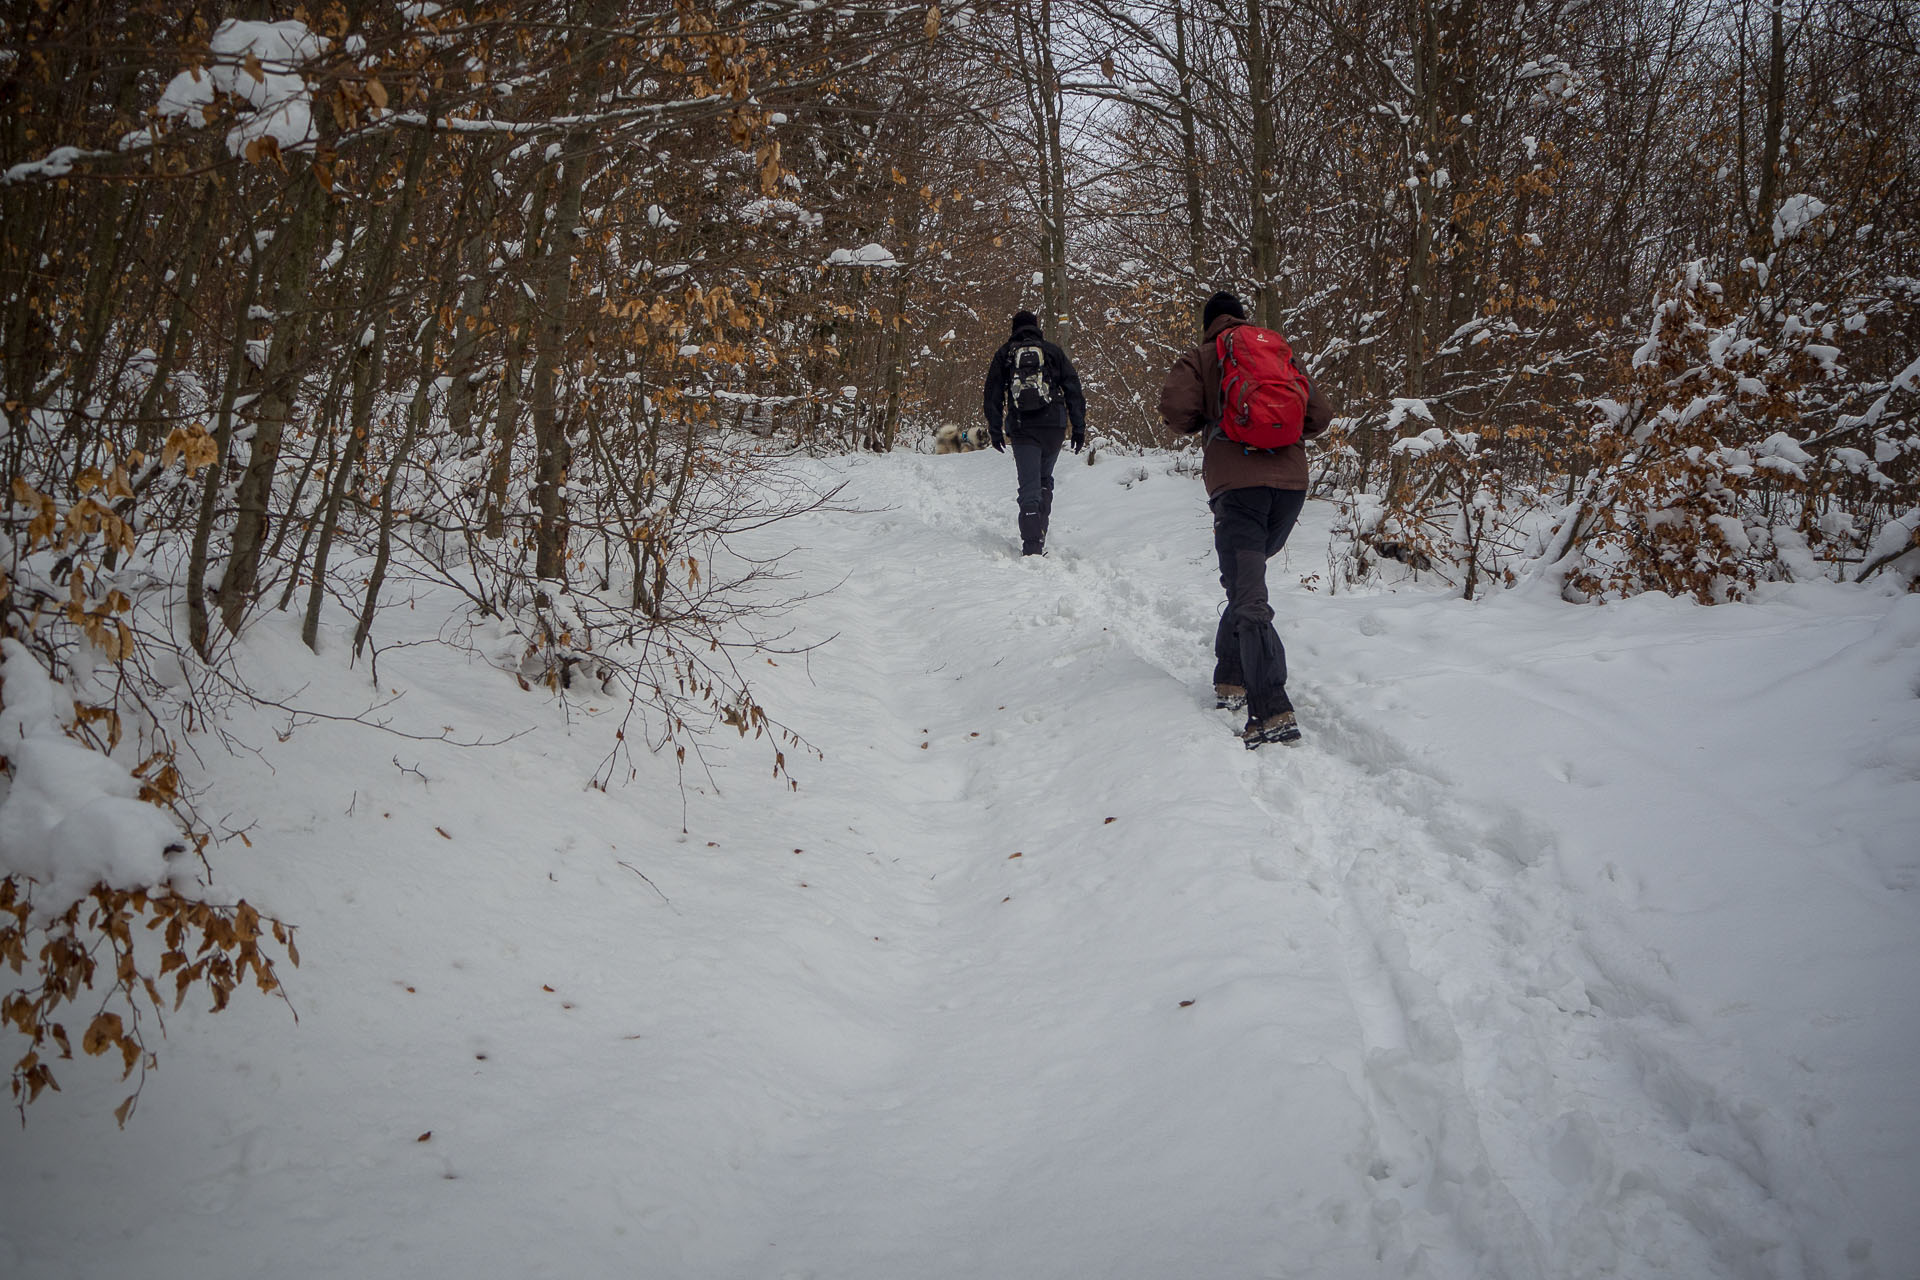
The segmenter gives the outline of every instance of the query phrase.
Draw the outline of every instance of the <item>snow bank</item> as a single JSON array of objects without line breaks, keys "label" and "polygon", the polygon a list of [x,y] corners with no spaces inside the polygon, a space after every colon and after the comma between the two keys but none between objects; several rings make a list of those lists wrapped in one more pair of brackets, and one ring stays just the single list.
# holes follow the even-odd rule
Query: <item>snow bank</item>
[{"label": "snow bank", "polygon": [[184,848],[178,827],[160,808],[139,799],[140,783],[115,761],[69,736],[63,726],[74,717],[71,699],[17,640],[0,639],[0,752],[11,765],[11,779],[0,774],[0,875],[20,875],[35,881],[35,908],[45,915],[57,915],[100,882],[121,889],[154,887],[168,878],[167,853]]}]

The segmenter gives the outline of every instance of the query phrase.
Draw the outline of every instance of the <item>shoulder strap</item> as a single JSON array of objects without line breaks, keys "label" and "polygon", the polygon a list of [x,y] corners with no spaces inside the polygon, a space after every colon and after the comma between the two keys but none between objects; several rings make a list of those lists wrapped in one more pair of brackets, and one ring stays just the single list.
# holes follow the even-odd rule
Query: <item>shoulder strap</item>
[{"label": "shoulder strap", "polygon": [[1203,341],[1203,349],[1211,349],[1215,359],[1215,366],[1211,381],[1211,389],[1206,385],[1208,380],[1204,376],[1204,363],[1202,367],[1202,404],[1204,409],[1207,402],[1207,392],[1211,390],[1216,406],[1216,412],[1209,416],[1200,434],[1203,449],[1217,439],[1226,439],[1220,426],[1225,414],[1225,392],[1222,384],[1225,373],[1225,347],[1230,345],[1223,340],[1231,330],[1231,326],[1212,339]]}]

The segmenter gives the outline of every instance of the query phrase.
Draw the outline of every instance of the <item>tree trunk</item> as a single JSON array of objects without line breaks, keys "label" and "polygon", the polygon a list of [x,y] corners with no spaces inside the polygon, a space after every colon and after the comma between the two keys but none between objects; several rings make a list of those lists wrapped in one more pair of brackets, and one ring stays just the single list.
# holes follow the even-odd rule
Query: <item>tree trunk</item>
[{"label": "tree trunk", "polygon": [[1061,89],[1052,55],[1051,0],[1040,0],[1037,19],[1030,8],[1023,8],[1014,21],[1015,57],[1036,138],[1041,143],[1042,161],[1038,169],[1037,210],[1041,223],[1038,245],[1041,270],[1043,324],[1052,340],[1065,350],[1070,342],[1072,320],[1067,276],[1065,163],[1061,134]]},{"label": "tree trunk", "polygon": [[303,642],[317,653],[318,620],[326,598],[326,574],[346,492],[363,451],[371,423],[371,404],[381,378],[387,320],[383,309],[374,327],[374,333],[370,341],[361,344],[356,334],[353,361],[353,391],[351,409],[345,428],[345,441],[329,481],[311,573],[307,604],[302,629]]},{"label": "tree trunk", "polygon": [[471,228],[459,260],[468,279],[458,306],[447,369],[450,380],[447,402],[447,420],[452,433],[465,441],[474,437],[475,383],[483,320],[491,283],[487,266],[496,234],[496,193],[492,183],[484,179],[471,185],[460,216]]},{"label": "tree trunk", "polygon": [[374,561],[369,574],[363,606],[353,643],[353,658],[358,660],[369,637],[390,558],[392,529],[395,515],[394,490],[400,469],[410,456],[430,408],[430,391],[433,374],[433,354],[439,331],[437,309],[429,318],[419,338],[418,350],[419,362],[415,393],[410,405],[404,436],[389,461],[379,496],[380,514],[379,531]]},{"label": "tree trunk", "polygon": [[[502,305],[510,302],[514,312],[504,318],[507,335],[495,415],[495,428],[486,488],[483,536],[493,540],[504,536],[506,504],[511,473],[512,454],[517,437],[524,390],[524,370],[531,345],[534,320],[531,303],[522,292],[514,288]],[[523,243],[528,246],[539,244],[546,234],[546,208],[550,184],[544,175],[536,181],[524,228]]]},{"label": "tree trunk", "polygon": [[1765,262],[1774,250],[1772,225],[1779,198],[1779,185],[1786,93],[1786,45],[1782,15],[1783,0],[1771,0],[1770,47],[1765,126],[1760,163],[1759,192],[1749,235],[1749,253],[1756,261]]},{"label": "tree trunk", "polygon": [[236,494],[236,521],[227,570],[223,575],[220,595],[221,619],[229,632],[237,633],[255,593],[269,522],[268,509],[286,426],[294,401],[302,346],[310,314],[306,296],[314,262],[314,245],[332,207],[329,193],[309,171],[302,171],[294,181],[302,188],[290,228],[281,233],[289,240],[275,296],[275,332],[268,354],[254,424],[249,461]]},{"label": "tree trunk", "polygon": [[1277,281],[1279,258],[1277,240],[1268,200],[1276,163],[1275,128],[1273,102],[1273,72],[1265,23],[1265,0],[1246,0],[1246,58],[1252,129],[1249,184],[1250,210],[1249,226],[1253,293],[1256,305],[1254,320],[1262,326],[1278,329],[1281,323],[1281,303]]},{"label": "tree trunk", "polygon": [[1050,277],[1048,303],[1053,341],[1064,350],[1069,348],[1073,326],[1067,248],[1068,193],[1061,131],[1063,110],[1062,87],[1053,56],[1051,0],[1041,0],[1042,42],[1040,46],[1046,148],[1050,203],[1047,215],[1046,271]]},{"label": "tree trunk", "polygon": [[539,312],[534,323],[535,358],[530,409],[536,449],[535,498],[535,575],[540,579],[561,580],[566,574],[567,516],[565,485],[572,454],[559,401],[574,250],[585,182],[598,161],[591,133],[583,130],[568,134],[558,177],[557,199],[543,257]]},{"label": "tree trunk", "polygon": [[166,391],[180,358],[181,341],[190,320],[189,304],[196,291],[215,217],[216,184],[209,179],[202,184],[194,208],[179,274],[174,285],[174,295],[154,372],[143,394],[137,414],[136,447],[142,454],[152,455],[160,438],[159,425]]},{"label": "tree trunk", "polygon": [[316,548],[302,633],[303,641],[317,653],[318,621],[325,601],[327,568],[346,494],[371,429],[372,405],[382,378],[387,331],[391,312],[392,263],[412,220],[413,203],[432,136],[423,128],[412,137],[402,192],[390,209],[388,223],[363,277],[361,296],[349,333],[353,365],[351,410],[338,463],[329,485]]},{"label": "tree trunk", "polygon": [[1183,181],[1185,192],[1190,271],[1196,290],[1208,292],[1209,273],[1205,261],[1205,214],[1194,98],[1195,77],[1189,59],[1185,12],[1186,0],[1175,0],[1173,7],[1176,58],[1174,68],[1179,84],[1178,110],[1182,152]]},{"label": "tree trunk", "polygon": [[[253,329],[252,311],[259,292],[262,254],[257,251],[249,255],[246,281],[233,313],[234,329],[213,437],[215,456],[204,479],[189,555],[186,587],[190,645],[204,660],[211,657],[206,591],[212,532],[220,493],[230,461],[233,408],[248,360],[247,350]],[[253,219],[244,217],[240,228],[248,244],[255,244]]]}]

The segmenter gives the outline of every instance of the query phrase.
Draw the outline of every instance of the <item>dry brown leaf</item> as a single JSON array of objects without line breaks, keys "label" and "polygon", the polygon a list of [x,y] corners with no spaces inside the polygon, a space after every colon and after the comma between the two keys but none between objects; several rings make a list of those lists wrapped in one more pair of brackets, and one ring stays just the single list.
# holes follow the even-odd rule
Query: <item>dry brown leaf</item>
[{"label": "dry brown leaf", "polygon": [[123,1024],[118,1014],[103,1011],[94,1018],[83,1038],[82,1047],[88,1055],[99,1055],[123,1038]]}]

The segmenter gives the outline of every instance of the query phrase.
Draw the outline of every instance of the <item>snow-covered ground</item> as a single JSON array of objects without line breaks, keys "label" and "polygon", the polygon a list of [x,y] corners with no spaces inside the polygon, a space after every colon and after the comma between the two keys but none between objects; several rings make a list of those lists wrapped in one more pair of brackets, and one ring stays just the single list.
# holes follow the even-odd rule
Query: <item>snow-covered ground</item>
[{"label": "snow-covered ground", "polygon": [[[78,1062],[0,1145],[0,1273],[8,1277],[511,1277],[810,1278],[1876,1277],[1920,1276],[1920,597],[1808,584],[1715,610],[1657,597],[1587,609],[1511,594],[1469,605],[1425,592],[1328,593],[1328,514],[1314,506],[1271,574],[1307,744],[1245,752],[1206,685],[1218,598],[1200,486],[1159,457],[1062,464],[1051,556],[1014,555],[1011,463],[990,453],[794,463],[845,488],[840,507],[756,534],[755,552],[792,547],[794,653],[757,666],[761,699],[824,753],[787,752],[800,790],[773,778],[765,743],[720,741],[681,797],[668,759],[604,794],[585,785],[607,754],[620,704],[553,700],[442,646],[388,649],[378,671],[394,728],[511,742],[467,750],[331,721],[251,712],[232,728],[251,751],[202,746],[226,826],[249,832],[214,855],[230,887],[301,927],[293,1006],[248,995],[218,1017],[183,1009],[127,1130],[113,1128],[119,1084],[98,1061]],[[373,696],[334,652],[317,660],[274,618],[248,638],[255,680],[309,708],[351,713]],[[454,604],[429,592],[383,625],[434,635]]]}]

